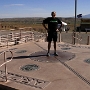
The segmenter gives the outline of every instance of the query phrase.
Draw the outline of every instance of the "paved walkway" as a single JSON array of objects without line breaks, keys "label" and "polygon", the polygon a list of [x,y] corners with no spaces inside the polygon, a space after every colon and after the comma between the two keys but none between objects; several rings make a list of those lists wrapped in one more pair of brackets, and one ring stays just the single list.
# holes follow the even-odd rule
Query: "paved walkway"
[{"label": "paved walkway", "polygon": [[[29,42],[23,44],[9,47],[8,49],[12,51],[13,53],[13,60],[7,64],[8,74],[7,72],[7,77],[8,81],[7,82],[3,82],[5,81],[5,73],[4,66],[0,68],[0,82],[1,86],[0,87],[3,85],[7,86],[9,88],[9,87],[13,88],[11,90],[42,90],[40,89],[47,90],[90,90],[90,71],[89,73],[90,67],[90,46],[85,46],[73,45],[62,43],[57,43],[57,51],[59,55],[60,56],[55,57],[53,54],[53,44],[52,42],[51,51],[51,56],[49,57],[46,56],[47,50],[47,42]],[[8,61],[11,57],[10,53],[8,51],[7,53],[7,59]],[[0,64],[4,63],[3,62],[3,55],[1,55],[0,58]],[[1,52],[7,49],[8,48],[1,48],[0,51]],[[6,90],[7,89],[2,89],[2,90]],[[9,90],[11,89],[8,89]]]}]

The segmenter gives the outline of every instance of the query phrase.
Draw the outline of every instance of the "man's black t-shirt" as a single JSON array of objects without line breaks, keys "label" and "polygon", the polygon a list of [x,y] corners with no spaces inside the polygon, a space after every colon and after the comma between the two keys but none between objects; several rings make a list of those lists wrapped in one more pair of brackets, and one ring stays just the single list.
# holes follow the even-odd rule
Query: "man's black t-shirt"
[{"label": "man's black t-shirt", "polygon": [[58,24],[62,24],[62,23],[59,19],[55,17],[56,18],[49,17],[44,20],[43,21],[44,24],[48,24],[48,28],[50,31],[51,32],[55,32],[58,28]]}]

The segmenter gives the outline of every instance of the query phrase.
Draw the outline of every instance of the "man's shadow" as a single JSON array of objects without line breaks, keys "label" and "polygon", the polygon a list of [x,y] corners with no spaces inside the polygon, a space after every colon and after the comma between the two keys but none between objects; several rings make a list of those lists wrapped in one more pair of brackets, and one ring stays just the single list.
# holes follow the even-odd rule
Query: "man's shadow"
[{"label": "man's shadow", "polygon": [[[30,58],[41,57],[48,56],[46,55],[30,55],[32,56],[28,55],[30,56],[21,56],[13,57],[13,59],[21,59]],[[11,59],[11,57],[6,58],[9,59]]]}]

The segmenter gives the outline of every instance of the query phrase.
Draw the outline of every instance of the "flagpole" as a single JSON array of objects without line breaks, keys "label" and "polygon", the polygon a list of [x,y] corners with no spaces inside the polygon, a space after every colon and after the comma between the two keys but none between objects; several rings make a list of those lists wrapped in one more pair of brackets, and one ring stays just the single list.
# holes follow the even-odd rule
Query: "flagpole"
[{"label": "flagpole", "polygon": [[74,27],[73,36],[74,36],[73,40],[74,38],[73,43],[74,45],[75,43],[76,31],[76,22],[77,10],[77,0],[75,0],[75,16]]}]

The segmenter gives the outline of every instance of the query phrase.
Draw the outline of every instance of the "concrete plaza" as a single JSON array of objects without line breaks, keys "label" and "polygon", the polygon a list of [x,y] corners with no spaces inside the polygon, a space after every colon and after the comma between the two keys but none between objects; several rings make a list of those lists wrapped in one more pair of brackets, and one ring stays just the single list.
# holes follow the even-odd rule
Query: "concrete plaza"
[{"label": "concrete plaza", "polygon": [[[88,45],[73,45],[61,42],[60,44],[58,41],[57,46],[57,52],[59,56],[54,56],[53,53],[53,44],[52,42],[51,49],[51,53],[50,51],[51,56],[49,57],[46,56],[47,50],[47,42],[35,42],[31,41],[33,42],[29,42],[13,46],[10,46],[7,48],[4,47],[0,48],[0,51],[1,53],[6,50],[11,50],[13,53],[13,59],[11,62],[7,63],[7,78],[8,80],[9,81],[5,82],[5,71],[4,66],[0,67],[0,88],[1,88],[0,90],[39,90],[43,89],[44,90],[90,90],[90,71],[89,73],[90,67],[90,46]],[[6,57],[8,61],[11,57],[11,54],[8,52],[6,52]],[[2,64],[4,59],[2,54],[0,57],[0,65]],[[5,89],[6,88],[8,89]]]}]

